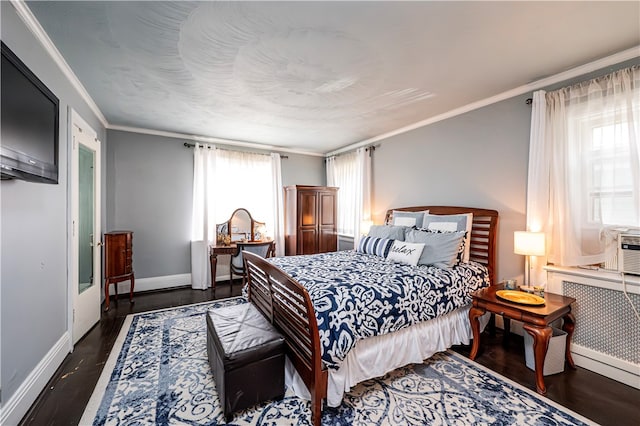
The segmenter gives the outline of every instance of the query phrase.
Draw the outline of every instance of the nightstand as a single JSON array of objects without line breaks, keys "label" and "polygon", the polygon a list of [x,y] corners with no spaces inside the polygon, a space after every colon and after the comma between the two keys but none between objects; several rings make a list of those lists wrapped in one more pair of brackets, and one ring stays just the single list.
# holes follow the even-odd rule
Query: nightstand
[{"label": "nightstand", "polygon": [[570,343],[575,325],[575,318],[571,311],[571,305],[576,299],[569,297],[545,292],[545,304],[535,306],[515,303],[504,300],[496,295],[496,291],[501,290],[503,285],[497,285],[478,290],[472,294],[472,307],[469,313],[470,321],[473,334],[473,344],[470,355],[472,361],[476,358],[480,343],[480,327],[478,318],[486,312],[497,314],[508,320],[512,319],[523,322],[524,330],[533,337],[533,348],[535,361],[536,389],[542,395],[546,394],[546,387],[544,383],[543,368],[548,347],[552,332],[551,323],[560,318],[564,319],[562,328],[567,334],[567,340],[565,354],[566,360],[573,369],[575,367],[570,350]]}]

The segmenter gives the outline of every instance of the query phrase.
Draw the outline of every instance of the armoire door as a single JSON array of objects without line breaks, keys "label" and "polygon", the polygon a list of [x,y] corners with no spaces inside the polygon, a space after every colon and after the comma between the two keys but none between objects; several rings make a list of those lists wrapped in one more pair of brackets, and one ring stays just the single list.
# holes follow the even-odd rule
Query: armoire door
[{"label": "armoire door", "polygon": [[318,227],[319,231],[318,236],[318,252],[322,253],[336,251],[337,247],[336,200],[335,191],[329,192],[318,192],[318,216],[319,220]]},{"label": "armoire door", "polygon": [[317,252],[318,230],[318,210],[317,206],[318,198],[316,191],[299,191],[298,196],[299,215],[298,218],[298,241],[297,254],[313,254]]}]

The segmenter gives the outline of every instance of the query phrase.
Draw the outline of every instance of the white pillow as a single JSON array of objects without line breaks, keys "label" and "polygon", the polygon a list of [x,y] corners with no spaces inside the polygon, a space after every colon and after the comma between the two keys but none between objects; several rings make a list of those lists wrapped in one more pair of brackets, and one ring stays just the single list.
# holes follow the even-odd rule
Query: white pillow
[{"label": "white pillow", "polygon": [[428,210],[415,212],[393,210],[392,212],[391,221],[392,219],[391,225],[409,227],[417,226],[418,228],[423,227],[423,220],[424,216],[428,213]]},{"label": "white pillow", "polygon": [[393,220],[393,226],[411,227],[416,226],[416,218],[414,217],[394,217]]},{"label": "white pillow", "polygon": [[441,215],[425,214],[423,221],[423,228],[434,231],[445,231],[449,232],[460,231],[466,231],[467,233],[465,239],[465,251],[462,261],[466,263],[469,262],[470,254],[470,242],[473,218],[472,212],[467,214],[447,215]]},{"label": "white pillow", "polygon": [[395,240],[387,255],[387,259],[397,262],[415,266],[417,265],[425,245],[422,243],[409,243]]}]

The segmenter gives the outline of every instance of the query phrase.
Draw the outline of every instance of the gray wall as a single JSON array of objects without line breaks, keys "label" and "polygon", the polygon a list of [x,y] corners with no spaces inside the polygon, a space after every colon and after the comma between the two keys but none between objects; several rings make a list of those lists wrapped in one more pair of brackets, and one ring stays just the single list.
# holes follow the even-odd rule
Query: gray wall
[{"label": "gray wall", "polygon": [[[129,132],[108,130],[107,167],[107,230],[126,229],[134,231],[134,245],[133,264],[137,279],[190,273],[190,246],[193,167],[193,151],[183,146],[185,140],[160,136],[154,136]],[[321,185],[325,184],[324,158],[294,154],[285,154],[290,158],[282,159],[282,171],[283,185],[298,184]],[[228,184],[232,185],[233,177],[229,177]]]},{"label": "gray wall", "polygon": [[133,243],[133,264],[136,278],[142,278],[190,273],[190,248],[193,159],[192,151],[183,146],[184,140],[126,132],[109,130],[107,135],[109,142],[107,152],[107,231],[128,229],[134,232]]},{"label": "gray wall", "polygon": [[60,100],[59,170],[59,183],[55,185],[30,183],[22,181],[4,181],[0,183],[1,212],[0,216],[1,236],[0,260],[1,264],[0,349],[2,403],[5,404],[30,373],[67,330],[68,299],[67,278],[68,169],[68,151],[67,108],[71,105],[97,132],[103,142],[105,134],[102,126],[28,29],[24,25],[9,2],[1,2],[1,36],[3,41],[54,93]]},{"label": "gray wall", "polygon": [[285,154],[289,159],[282,159],[282,176],[283,186],[294,185],[309,185],[322,186],[326,185],[326,173],[324,157],[311,156],[296,154]]},{"label": "gray wall", "polygon": [[517,276],[523,272],[523,261],[521,257],[513,254],[513,231],[525,229],[526,184],[527,178],[528,146],[531,107],[525,104],[526,95],[498,103],[385,140],[375,152],[373,161],[374,219],[376,223],[382,223],[385,211],[390,208],[417,205],[455,205],[494,209],[499,211],[498,260],[498,279]]}]

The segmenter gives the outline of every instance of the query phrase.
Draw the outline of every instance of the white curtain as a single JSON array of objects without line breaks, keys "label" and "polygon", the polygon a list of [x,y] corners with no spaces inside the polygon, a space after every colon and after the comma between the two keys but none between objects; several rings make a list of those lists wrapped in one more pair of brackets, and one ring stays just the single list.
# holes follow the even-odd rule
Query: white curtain
[{"label": "white curtain", "polygon": [[[640,156],[638,146],[640,126],[640,67],[636,66],[576,85],[547,93],[541,91],[534,93],[530,148],[527,207],[527,228],[532,231],[544,231],[547,237],[547,255],[550,262],[566,266],[573,266],[600,263],[610,259],[615,251],[615,228],[640,226]],[[540,266],[535,273],[540,274]]]},{"label": "white curtain", "polygon": [[355,151],[337,156],[328,158],[326,164],[328,186],[334,186],[339,188],[337,198],[337,225],[339,234],[354,237],[354,246],[358,243],[361,233],[361,227],[364,221],[371,221],[371,160],[370,153],[372,148],[361,148]]},{"label": "white curtain", "polygon": [[[545,98],[546,92],[541,90],[533,93],[532,113],[530,137],[527,202],[526,229],[527,231],[548,233],[548,228],[551,222],[550,218],[549,197],[550,192],[549,183],[550,145],[545,143],[546,117],[546,103]],[[542,283],[546,282],[545,272],[542,267],[547,263],[546,255],[533,258],[530,267],[530,282],[537,283]],[[549,241],[547,236],[546,240],[547,246]]]},{"label": "white curtain", "polygon": [[194,169],[192,211],[191,260],[192,289],[207,289],[210,282],[210,270],[208,260],[208,246],[212,242],[215,231],[215,189],[217,184],[216,177],[216,150],[214,146],[203,146],[197,143],[194,149]]},{"label": "white curtain", "polygon": [[[360,217],[357,222],[356,235],[361,236],[364,232],[368,232],[372,219],[371,211],[372,199],[372,177],[371,170],[372,154],[375,148],[371,147],[368,149],[361,148],[356,151],[359,165],[360,175],[360,179],[362,187],[361,191],[362,195]],[[362,229],[364,222],[369,222],[369,225],[366,225],[366,229]],[[357,245],[359,238],[356,238],[354,242]]]},{"label": "white curtain", "polygon": [[236,209],[242,207],[247,209],[254,219],[265,223],[267,236],[275,239],[277,252],[282,252],[284,244],[283,226],[282,187],[280,156],[276,154],[269,155],[202,147],[197,145],[194,149],[194,180],[192,224],[192,288],[197,289],[206,289],[210,284],[210,270],[207,247],[215,241],[216,224],[228,220]]},{"label": "white curtain", "polygon": [[331,157],[326,160],[327,185],[333,187],[338,187],[337,200],[337,231],[339,235],[354,236],[356,231],[355,214],[357,206],[358,189],[356,183],[356,176],[357,170],[356,155],[355,151],[343,155]]},{"label": "white curtain", "polygon": [[282,181],[281,166],[281,156],[277,153],[271,153],[272,164],[272,171],[273,203],[273,207],[274,229],[273,238],[276,244],[276,256],[284,256],[285,233],[284,228],[284,197]]}]

